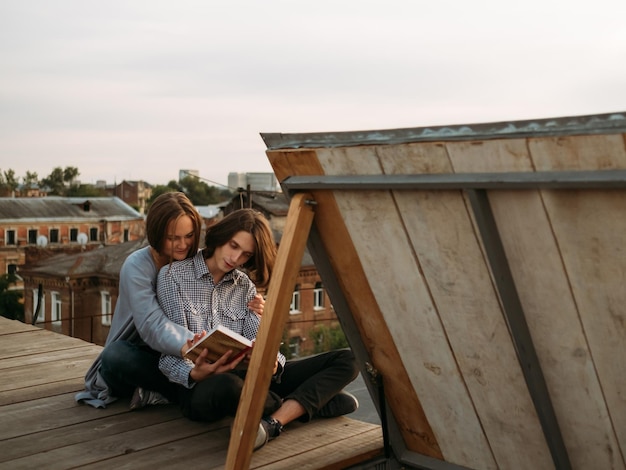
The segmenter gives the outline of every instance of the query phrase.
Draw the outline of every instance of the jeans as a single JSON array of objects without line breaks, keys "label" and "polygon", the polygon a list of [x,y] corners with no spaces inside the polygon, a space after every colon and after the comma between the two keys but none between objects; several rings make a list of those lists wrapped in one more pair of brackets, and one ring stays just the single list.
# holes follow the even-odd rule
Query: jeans
[{"label": "jeans", "polygon": [[[193,388],[189,389],[181,385],[177,385],[181,410],[184,416],[192,420],[210,422],[219,420],[227,416],[235,416],[244,384],[245,371],[233,371],[212,375],[195,384]],[[282,398],[269,390],[266,396],[263,414],[270,415],[282,405]]]},{"label": "jeans", "polygon": [[176,385],[170,382],[160,371],[158,365],[160,354],[145,345],[138,345],[127,341],[119,340],[111,343],[104,348],[101,355],[101,362],[100,373],[111,390],[113,396],[120,397],[131,397],[136,387],[141,387],[145,389],[158,392],[172,402],[176,402],[178,397]]},{"label": "jeans", "polygon": [[[313,418],[318,410],[324,406],[327,402],[358,376],[358,370],[353,353],[348,349],[341,349],[286,362],[280,381],[272,381],[265,402],[263,416],[269,416],[281,406],[284,400],[293,399],[299,402],[305,409],[305,414],[298,420],[306,422]],[[181,410],[186,417],[199,421],[215,421],[227,416],[235,416],[242,390],[246,371],[233,371],[233,372],[214,375],[198,383],[191,389],[178,385]]]},{"label": "jeans", "polygon": [[306,412],[299,420],[305,422],[313,418],[318,410],[323,407],[326,403],[357,377],[359,372],[353,353],[350,349],[340,349],[298,359],[287,361],[280,382],[272,382],[269,389],[276,393],[285,400],[290,399],[296,400],[305,408]]}]

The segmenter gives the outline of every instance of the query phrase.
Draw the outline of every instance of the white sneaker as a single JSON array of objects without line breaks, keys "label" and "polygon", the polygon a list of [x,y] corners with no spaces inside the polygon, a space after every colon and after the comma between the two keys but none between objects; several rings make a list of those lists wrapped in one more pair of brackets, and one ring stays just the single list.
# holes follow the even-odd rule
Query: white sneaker
[{"label": "white sneaker", "polygon": [[259,424],[259,426],[253,450],[255,451],[259,449],[265,445],[268,442],[269,438],[267,431],[263,425],[263,424],[262,420]]},{"label": "white sneaker", "polygon": [[159,393],[154,391],[147,391],[140,387],[137,387],[134,392],[133,396],[130,403],[130,410],[137,410],[149,405],[169,404],[171,402]]}]

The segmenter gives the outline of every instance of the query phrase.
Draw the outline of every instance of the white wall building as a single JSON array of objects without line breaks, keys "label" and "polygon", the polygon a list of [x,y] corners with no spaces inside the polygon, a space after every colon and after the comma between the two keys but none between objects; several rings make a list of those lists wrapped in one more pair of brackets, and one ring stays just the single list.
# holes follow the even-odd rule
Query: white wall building
[{"label": "white wall building", "polygon": [[247,185],[249,184],[252,191],[280,192],[281,190],[276,177],[274,173],[239,173],[231,172],[228,176],[228,187],[233,189],[240,188],[246,189]]}]

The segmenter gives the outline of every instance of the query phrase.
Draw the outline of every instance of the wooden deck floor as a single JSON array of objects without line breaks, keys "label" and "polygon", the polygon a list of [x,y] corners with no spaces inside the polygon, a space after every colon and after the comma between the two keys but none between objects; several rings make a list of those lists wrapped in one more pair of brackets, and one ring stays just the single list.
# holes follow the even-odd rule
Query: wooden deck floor
[{"label": "wooden deck floor", "polygon": [[[177,468],[198,465],[205,469],[223,468],[226,458],[230,420],[209,424],[192,422],[183,417],[175,405],[155,406],[136,412],[128,411],[128,401],[118,401],[103,411],[74,402],[74,393],[82,389],[84,373],[102,348],[80,340],[0,317],[0,469],[67,469],[74,468],[105,469]],[[250,469],[317,469],[324,468],[345,469],[381,455],[383,446],[380,426],[343,417],[329,420],[316,420],[305,425],[291,423],[279,438],[253,454]]]}]

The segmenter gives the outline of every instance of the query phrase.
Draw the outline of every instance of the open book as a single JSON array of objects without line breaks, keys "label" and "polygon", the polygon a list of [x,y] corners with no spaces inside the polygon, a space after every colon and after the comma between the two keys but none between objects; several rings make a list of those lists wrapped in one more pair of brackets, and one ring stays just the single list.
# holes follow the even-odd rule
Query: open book
[{"label": "open book", "polygon": [[[222,325],[218,325],[199,340],[186,352],[184,357],[194,361],[206,347],[208,350],[207,360],[213,362],[217,360],[230,349],[232,352],[229,362],[245,354],[254,346],[252,341]],[[242,367],[244,363],[240,363],[238,367]]]}]

